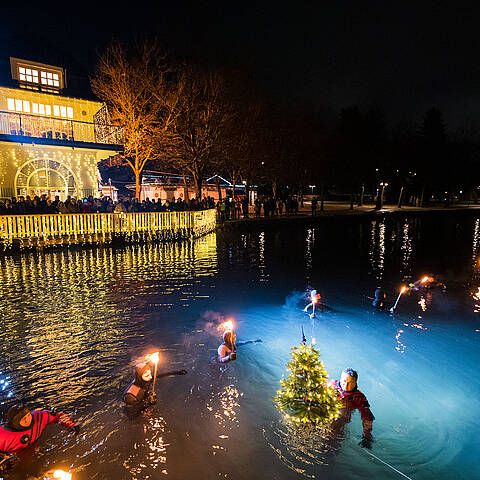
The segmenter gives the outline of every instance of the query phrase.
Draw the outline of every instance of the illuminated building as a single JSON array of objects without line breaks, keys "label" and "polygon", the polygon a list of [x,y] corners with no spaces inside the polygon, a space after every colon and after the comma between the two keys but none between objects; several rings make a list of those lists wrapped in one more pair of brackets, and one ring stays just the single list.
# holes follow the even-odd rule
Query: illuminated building
[{"label": "illuminated building", "polygon": [[[180,198],[196,198],[197,193],[193,178],[176,174],[151,171],[146,170],[142,176],[142,186],[140,200],[152,199],[164,201]],[[224,198],[233,194],[233,184],[219,175],[215,175],[203,181],[202,190],[202,198],[211,197],[217,201],[220,199],[219,190],[221,191],[221,197]],[[245,184],[238,184],[234,186],[236,196],[245,194]],[[135,184],[127,185],[128,189],[135,191]]]},{"label": "illuminated building", "polygon": [[63,200],[68,196],[82,198],[91,195],[99,197],[98,162],[115,154],[122,149],[122,130],[109,124],[107,108],[98,101],[67,96],[67,77],[64,68],[10,57],[11,78],[7,86],[0,86],[0,198],[9,198],[15,196],[32,196],[45,194],[52,199],[57,195]]}]

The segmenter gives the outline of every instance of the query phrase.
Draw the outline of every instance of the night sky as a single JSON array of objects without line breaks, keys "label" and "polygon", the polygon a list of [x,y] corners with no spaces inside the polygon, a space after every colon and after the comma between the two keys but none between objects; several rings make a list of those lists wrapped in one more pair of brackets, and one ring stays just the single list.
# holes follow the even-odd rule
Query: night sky
[{"label": "night sky", "polygon": [[359,2],[330,2],[332,6],[323,6],[318,2],[262,2],[256,5],[209,2],[157,2],[150,5],[133,1],[125,8],[120,3],[100,7],[84,2],[76,2],[74,9],[65,2],[57,4],[36,2],[33,6],[2,8],[1,23],[1,53],[4,57],[18,37],[36,44],[38,37],[69,56],[85,74],[92,70],[97,53],[102,51],[113,36],[120,39],[140,38],[146,34],[158,34],[168,51],[179,57],[211,65],[232,66],[245,71],[274,100],[287,106],[292,105],[318,109],[326,119],[333,119],[343,107],[354,105],[383,110],[391,123],[402,121],[418,121],[427,107],[436,106],[444,112],[447,124],[452,128],[465,127],[469,132],[480,126],[480,35],[478,31],[480,7],[456,2],[424,2],[411,8],[405,3],[377,2],[366,5]]}]

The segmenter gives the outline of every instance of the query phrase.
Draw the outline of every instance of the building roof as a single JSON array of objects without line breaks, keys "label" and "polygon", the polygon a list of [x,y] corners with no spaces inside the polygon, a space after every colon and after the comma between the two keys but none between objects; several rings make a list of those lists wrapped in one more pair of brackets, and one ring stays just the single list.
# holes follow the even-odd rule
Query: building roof
[{"label": "building roof", "polygon": [[84,68],[68,53],[61,50],[57,44],[49,42],[44,38],[40,36],[32,34],[19,34],[15,35],[6,35],[0,43],[0,86],[18,88],[18,81],[12,79],[10,67],[10,57],[14,57],[39,63],[58,66],[65,69],[66,73],[66,87],[61,91],[61,95],[75,98],[79,98],[98,101],[91,90],[88,75]]}]

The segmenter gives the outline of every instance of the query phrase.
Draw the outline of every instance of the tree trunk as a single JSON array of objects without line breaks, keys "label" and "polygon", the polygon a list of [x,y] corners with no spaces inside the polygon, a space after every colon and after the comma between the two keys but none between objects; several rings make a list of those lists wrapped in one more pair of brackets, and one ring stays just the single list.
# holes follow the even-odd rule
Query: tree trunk
[{"label": "tree trunk", "polygon": [[220,203],[222,200],[222,195],[220,183],[220,178],[219,180],[218,174],[216,178],[217,190]]},{"label": "tree trunk", "polygon": [[188,185],[187,183],[185,174],[183,174],[184,188],[184,201],[188,201],[189,199],[189,192]]},{"label": "tree trunk", "polygon": [[424,199],[425,185],[423,185],[421,193],[420,201],[419,202],[419,206],[422,207],[423,207]]},{"label": "tree trunk", "polygon": [[138,200],[140,201],[141,186],[140,179],[141,173],[139,170],[135,170],[135,177],[136,193],[135,195]]},{"label": "tree trunk", "polygon": [[359,198],[358,206],[362,206],[363,204],[364,193],[365,189],[365,185],[363,184],[362,183],[361,189],[360,200]]},{"label": "tree trunk", "polygon": [[402,207],[402,200],[404,187],[402,185],[400,191],[400,192],[398,200],[397,207],[400,208]]},{"label": "tree trunk", "polygon": [[196,176],[195,181],[196,190],[197,194],[197,198],[200,202],[202,199],[202,187],[203,179],[200,177],[202,176]]},{"label": "tree trunk", "polygon": [[236,180],[236,176],[234,175],[232,179],[232,185],[233,183],[232,190],[232,198],[235,199],[235,188]]},{"label": "tree trunk", "polygon": [[245,184],[245,194],[249,204],[250,204],[250,198],[249,194],[250,190],[250,185],[248,179]]}]

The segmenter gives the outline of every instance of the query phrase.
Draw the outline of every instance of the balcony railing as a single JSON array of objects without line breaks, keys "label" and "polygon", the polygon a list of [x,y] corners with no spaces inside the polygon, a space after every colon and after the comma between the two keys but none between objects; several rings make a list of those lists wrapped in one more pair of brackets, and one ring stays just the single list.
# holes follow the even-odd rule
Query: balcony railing
[{"label": "balcony railing", "polygon": [[0,134],[40,138],[78,142],[84,142],[117,145],[123,145],[123,130],[118,126],[84,122],[73,120],[48,117],[0,111]]},{"label": "balcony railing", "polygon": [[0,216],[0,243],[5,251],[14,247],[24,248],[93,243],[108,243],[116,239],[120,239],[132,242],[172,240],[197,237],[213,231],[216,225],[216,212],[214,208],[209,210],[176,212],[124,213],[47,214],[43,215],[16,215]]}]

